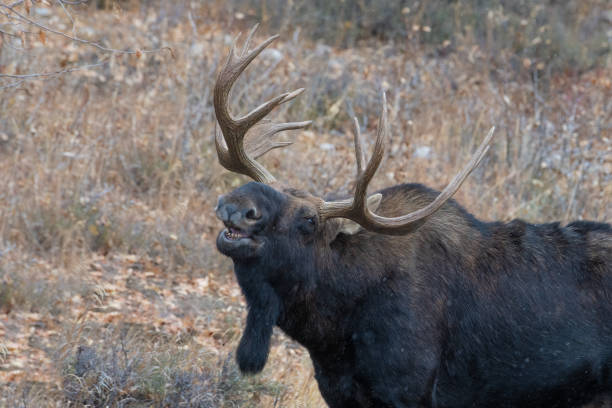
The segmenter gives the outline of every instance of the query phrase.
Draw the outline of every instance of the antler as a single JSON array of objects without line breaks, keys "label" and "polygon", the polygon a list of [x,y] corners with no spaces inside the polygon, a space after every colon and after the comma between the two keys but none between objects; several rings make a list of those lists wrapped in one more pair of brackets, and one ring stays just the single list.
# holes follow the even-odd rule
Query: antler
[{"label": "antler", "polygon": [[[244,116],[236,119],[232,117],[228,109],[229,94],[232,86],[243,71],[268,45],[278,38],[278,34],[271,37],[249,52],[249,44],[258,26],[257,24],[250,32],[240,53],[235,56],[235,46],[231,48],[226,64],[219,73],[214,87],[214,104],[215,112],[223,137],[215,132],[215,143],[220,163],[228,170],[246,175],[259,182],[266,183],[274,182],[275,178],[259,163],[254,160],[272,149],[283,147],[292,143],[288,142],[270,140],[269,137],[283,130],[298,129],[309,125],[312,121],[284,123],[260,123],[264,117],[277,106],[293,99],[303,92],[303,88],[282,94],[262,104]],[[246,146],[244,142],[245,136],[249,130],[258,132],[254,136],[250,136]]]},{"label": "antler", "polygon": [[436,212],[446,201],[452,197],[471,172],[476,168],[490,147],[491,140],[494,132],[494,126],[489,132],[468,163],[453,179],[441,193],[427,206],[413,212],[397,217],[385,217],[374,214],[367,207],[367,187],[378,168],[383,157],[385,146],[385,140],[388,129],[386,96],[383,92],[383,110],[378,124],[377,135],[373,153],[364,171],[363,166],[365,159],[362,152],[359,129],[359,125],[355,117],[355,124],[354,139],[357,164],[357,177],[354,198],[339,201],[323,202],[320,208],[320,215],[323,220],[331,218],[347,218],[356,222],[366,229],[374,232],[397,235],[409,233],[421,226],[429,216]]}]

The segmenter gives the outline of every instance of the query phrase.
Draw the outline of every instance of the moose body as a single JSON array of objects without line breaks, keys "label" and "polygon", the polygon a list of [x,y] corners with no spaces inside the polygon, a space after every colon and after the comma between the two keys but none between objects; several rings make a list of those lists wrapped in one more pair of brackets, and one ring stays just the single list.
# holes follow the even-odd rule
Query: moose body
[{"label": "moose body", "polygon": [[[612,392],[612,228],[604,223],[576,222],[562,228],[558,223],[534,225],[517,220],[505,224],[480,222],[451,200],[414,233],[403,236],[390,236],[362,230],[350,235],[338,231],[338,224],[309,229],[307,195],[291,189],[282,191],[257,183],[250,183],[222,198],[219,209],[232,204],[238,209],[257,208],[262,218],[249,229],[241,217],[227,225],[255,237],[261,243],[261,254],[237,254],[235,244],[220,233],[217,243],[221,252],[233,257],[237,278],[249,305],[247,324],[238,352],[238,363],[244,372],[258,372],[266,362],[272,326],[276,325],[307,348],[314,364],[320,390],[330,407],[576,407],[598,395]],[[390,217],[432,201],[437,194],[418,184],[406,184],[383,190],[379,213]],[[303,209],[295,203],[305,201]]]},{"label": "moose body", "polygon": [[220,161],[227,169],[248,175],[255,180],[219,198],[216,213],[226,226],[217,239],[218,250],[233,259],[236,276],[248,304],[246,327],[237,350],[237,361],[242,372],[258,373],[266,364],[273,327],[277,326],[309,350],[321,394],[330,407],[575,407],[612,394],[612,229],[609,224],[580,221],[562,227],[558,223],[535,225],[518,220],[507,223],[479,221],[450,198],[485,154],[491,139],[492,130],[467,165],[440,194],[419,184],[398,185],[367,196],[367,187],[382,158],[386,125],[385,103],[372,158],[365,164],[357,126],[355,136],[358,175],[353,198],[331,201],[280,184],[254,158],[284,143],[270,141],[268,137],[281,130],[303,127],[309,123],[261,124],[252,144],[244,145],[245,134],[278,104],[288,101],[301,92],[285,93],[236,120],[227,111],[228,90],[242,71],[274,37],[248,53],[251,34],[239,56],[232,51],[215,87],[215,110],[224,138],[215,137]]}]

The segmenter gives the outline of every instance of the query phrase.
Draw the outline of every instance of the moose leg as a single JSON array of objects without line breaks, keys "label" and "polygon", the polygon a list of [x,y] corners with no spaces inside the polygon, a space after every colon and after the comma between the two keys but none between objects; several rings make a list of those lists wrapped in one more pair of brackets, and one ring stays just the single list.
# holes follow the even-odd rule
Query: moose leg
[{"label": "moose leg", "polygon": [[273,329],[280,315],[281,307],[281,303],[273,289],[270,285],[264,282],[259,282],[253,290],[245,290],[252,285],[243,286],[241,281],[240,283],[244,290],[248,306],[248,312],[246,326],[239,344],[237,351],[237,360],[240,370],[245,373],[256,373],[262,370],[267,360],[270,346],[270,341]]}]

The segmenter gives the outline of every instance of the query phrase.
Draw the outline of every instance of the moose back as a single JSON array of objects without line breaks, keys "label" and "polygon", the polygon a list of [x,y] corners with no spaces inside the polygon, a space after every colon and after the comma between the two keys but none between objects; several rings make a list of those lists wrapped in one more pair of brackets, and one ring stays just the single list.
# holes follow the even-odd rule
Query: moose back
[{"label": "moose back", "polygon": [[217,238],[217,248],[233,260],[236,275],[248,305],[247,323],[236,354],[239,367],[245,373],[258,373],[266,364],[272,331],[275,324],[309,350],[321,394],[330,407],[575,407],[612,395],[612,229],[609,224],[581,221],[562,226],[557,223],[533,225],[517,220],[508,223],[479,221],[450,198],[485,154],[493,136],[492,129],[467,165],[440,194],[419,184],[402,184],[368,195],[366,189],[382,158],[387,130],[387,113],[385,97],[373,154],[367,164],[362,151],[358,123],[354,129],[357,170],[354,197],[331,201],[281,184],[255,159],[271,149],[286,145],[269,138],[279,131],[307,126],[310,122],[274,123],[260,121],[275,107],[296,97],[302,90],[280,95],[237,120],[228,113],[228,96],[232,85],[249,63],[276,37],[249,51],[253,29],[241,52],[232,51],[216,82],[213,103],[222,134],[215,137],[220,164],[255,180],[219,198],[216,214],[226,227]]}]

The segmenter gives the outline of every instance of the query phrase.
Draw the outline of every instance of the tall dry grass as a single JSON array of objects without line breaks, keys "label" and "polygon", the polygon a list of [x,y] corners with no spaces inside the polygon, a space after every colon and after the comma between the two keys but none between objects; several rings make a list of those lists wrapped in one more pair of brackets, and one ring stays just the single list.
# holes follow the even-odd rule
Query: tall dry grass
[{"label": "tall dry grass", "polygon": [[[192,406],[258,406],[317,407],[322,405],[305,351],[277,332],[270,361],[262,376],[244,379],[237,374],[231,356],[243,323],[244,307],[228,261],[217,254],[213,241],[219,226],[212,209],[218,195],[247,181],[219,167],[212,139],[216,125],[211,101],[214,78],[236,33],[216,3],[167,3],[151,7],[137,4],[131,9],[95,10],[91,7],[71,8],[79,34],[117,48],[150,49],[168,46],[173,50],[148,54],[112,55],[50,35],[43,42],[35,32],[24,40],[5,36],[0,53],[0,73],[46,72],[61,67],[109,61],[97,67],[45,79],[27,80],[14,87],[14,79],[2,78],[0,105],[0,326],[6,344],[25,344],[2,353],[0,406],[87,404],[96,406],[130,404],[173,405],[181,401]],[[610,220],[612,216],[612,91],[610,58],[582,75],[558,73],[540,79],[528,65],[515,67],[502,59],[492,61],[482,46],[458,44],[445,56],[431,54],[419,44],[378,43],[358,48],[338,49],[295,34],[285,36],[260,56],[235,87],[232,111],[243,112],[277,94],[300,87],[308,88],[304,96],[273,114],[277,120],[314,120],[311,128],[289,135],[296,143],[289,148],[269,153],[264,160],[266,167],[287,183],[320,194],[350,191],[354,169],[349,118],[358,116],[366,137],[372,135],[380,108],[380,90],[386,90],[390,104],[391,138],[386,159],[373,185],[377,188],[411,180],[441,189],[494,124],[497,129],[492,149],[455,198],[482,220],[523,218],[531,222],[568,221],[574,219]],[[72,27],[68,16],[55,6],[48,13],[34,10],[32,17],[68,31]],[[49,364],[37,366],[31,357],[37,353]],[[149,313],[160,321],[135,321]],[[37,317],[26,328],[21,324],[34,313]],[[47,374],[32,382],[31,372]]]}]

